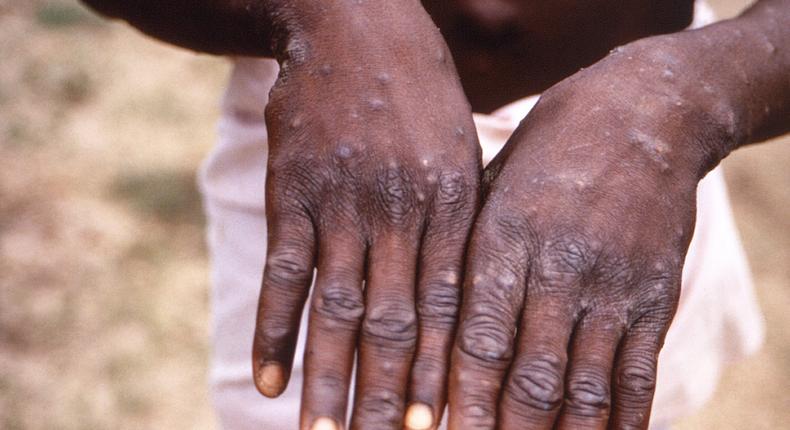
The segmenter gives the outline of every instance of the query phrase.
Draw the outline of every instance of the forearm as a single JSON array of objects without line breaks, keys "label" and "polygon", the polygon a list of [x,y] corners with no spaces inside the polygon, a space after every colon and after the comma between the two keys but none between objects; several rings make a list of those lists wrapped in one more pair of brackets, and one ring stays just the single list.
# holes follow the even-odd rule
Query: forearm
[{"label": "forearm", "polygon": [[731,150],[743,145],[758,142],[790,132],[790,0],[760,0],[738,18],[704,28],[695,33],[703,47],[721,60],[710,65],[710,72],[714,88],[720,92],[721,102],[731,110],[732,118],[727,125],[732,132]]},{"label": "forearm", "polygon": [[124,20],[144,33],[166,42],[196,51],[223,55],[272,56],[272,39],[278,30],[272,18],[275,9],[273,1],[257,0],[81,0],[86,4],[103,15]]},{"label": "forearm", "polygon": [[197,51],[223,55],[267,56],[283,59],[290,47],[310,45],[323,48],[331,44],[335,54],[346,56],[349,52],[340,52],[344,50],[364,54],[358,45],[347,45],[352,42],[368,45],[403,40],[404,35],[418,46],[420,38],[427,36],[432,38],[441,37],[418,0],[374,0],[362,2],[333,0],[317,2],[309,0],[83,0],[86,4],[106,16],[124,20],[144,33],[166,42]]},{"label": "forearm", "polygon": [[703,176],[733,150],[741,146],[762,141],[790,131],[790,0],[761,0],[739,17],[694,30],[646,38],[617,49],[593,68],[615,77],[608,81],[610,97],[630,97],[639,107],[634,113],[641,117],[647,117],[658,134],[670,136],[668,144],[673,147],[670,156]]}]

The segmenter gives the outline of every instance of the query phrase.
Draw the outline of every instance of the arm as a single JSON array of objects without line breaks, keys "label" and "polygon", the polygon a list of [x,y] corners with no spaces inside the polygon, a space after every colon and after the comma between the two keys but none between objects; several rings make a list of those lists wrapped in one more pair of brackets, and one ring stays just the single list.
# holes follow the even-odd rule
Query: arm
[{"label": "arm", "polygon": [[[712,132],[720,134],[719,144],[704,149],[711,163],[716,164],[731,151],[741,146],[763,141],[790,132],[790,29],[790,0],[760,0],[737,18],[717,23],[697,30],[650,38],[626,46],[623,51],[629,55],[648,60],[648,72],[653,74],[646,79],[667,82],[662,77],[666,70],[675,67],[670,71],[680,77],[673,83],[678,87],[674,91],[698,110],[698,114],[705,114],[715,127]],[[705,170],[713,166],[706,165]]]},{"label": "arm", "polygon": [[460,294],[459,283],[466,240],[477,208],[480,173],[480,152],[469,105],[463,93],[447,46],[418,0],[312,1],[136,1],[93,4],[159,38],[193,48],[220,53],[275,54],[282,68],[266,108],[269,153],[266,187],[268,246],[253,347],[253,375],[259,391],[270,398],[280,395],[288,385],[302,313],[316,269],[305,356],[300,428],[344,428],[352,369],[357,364],[352,428],[402,429],[408,404],[417,407],[419,422],[438,423],[444,409],[449,356]]},{"label": "arm", "polygon": [[[723,121],[731,137],[726,152],[744,145],[758,142],[790,132],[790,0],[760,0],[738,18],[715,24],[687,34],[696,56],[701,52],[705,55],[697,58],[697,66],[710,78],[721,101],[727,107],[728,117]],[[709,66],[701,64],[709,61]]]},{"label": "arm", "polygon": [[627,45],[547,90],[484,173],[485,202],[476,220],[468,249],[463,299],[450,376],[449,428],[553,429],[648,428],[655,385],[659,353],[678,304],[684,259],[694,230],[696,193],[699,180],[733,149],[787,132],[790,128],[790,0],[762,0],[738,18],[697,30],[647,38]]},{"label": "arm", "polygon": [[83,2],[105,16],[124,20],[144,33],[166,42],[197,51],[225,55],[273,56],[272,39],[277,32],[274,18],[278,1],[230,0],[160,0],[83,0]]}]

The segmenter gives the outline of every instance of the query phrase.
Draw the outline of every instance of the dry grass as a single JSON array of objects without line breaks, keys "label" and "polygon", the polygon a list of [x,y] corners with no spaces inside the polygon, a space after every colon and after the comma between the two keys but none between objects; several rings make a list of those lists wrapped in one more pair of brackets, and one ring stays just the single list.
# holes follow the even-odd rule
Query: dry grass
[{"label": "dry grass", "polygon": [[[112,429],[215,428],[205,386],[208,324],[207,263],[202,238],[202,220],[192,174],[213,139],[218,100],[228,67],[223,60],[188,53],[149,41],[121,24],[111,24],[95,18],[71,0],[0,0],[0,429]],[[726,162],[737,216],[756,277],[769,328],[767,347],[757,356],[729,370],[714,401],[705,410],[678,426],[682,429],[774,429],[790,422],[790,311],[790,143],[744,149]],[[732,14],[743,1],[718,1]]]},{"label": "dry grass", "polygon": [[77,5],[76,1],[0,3],[0,308],[0,429],[164,428],[213,428],[205,384],[207,344],[207,273],[200,209],[193,178],[196,165],[211,144],[218,100],[227,67],[223,60],[197,56],[140,38],[122,24],[106,24]]}]

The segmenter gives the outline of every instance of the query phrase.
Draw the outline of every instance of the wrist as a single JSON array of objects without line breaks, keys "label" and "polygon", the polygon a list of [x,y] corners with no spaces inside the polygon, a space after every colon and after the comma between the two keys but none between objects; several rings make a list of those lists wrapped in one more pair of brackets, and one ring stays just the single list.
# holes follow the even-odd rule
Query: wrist
[{"label": "wrist", "polygon": [[314,61],[354,62],[361,64],[379,60],[402,62],[430,47],[446,48],[440,33],[418,0],[368,0],[363,2],[334,0],[316,2],[311,0],[277,1],[269,14],[273,23],[274,34],[272,50],[280,63],[290,65]]},{"label": "wrist", "polygon": [[786,79],[790,71],[790,51],[786,47],[790,37],[790,28],[779,18],[782,14],[790,15],[786,2],[784,11],[754,8],[738,18],[711,25],[698,30],[658,36],[638,41],[624,47],[628,55],[639,59],[652,74],[643,85],[655,86],[661,94],[670,94],[683,104],[684,126],[697,133],[696,139],[707,160],[703,165],[703,175],[733,150],[743,145],[764,140],[790,131],[788,120],[790,113],[790,80]]},{"label": "wrist", "polygon": [[635,121],[644,123],[666,142],[675,162],[701,179],[736,147],[749,139],[750,129],[748,110],[739,91],[733,91],[732,73],[720,71],[727,65],[720,60],[728,58],[707,45],[712,42],[709,35],[697,31],[658,36],[640,40],[617,49],[605,60],[618,64],[621,81],[618,85],[636,117]]}]

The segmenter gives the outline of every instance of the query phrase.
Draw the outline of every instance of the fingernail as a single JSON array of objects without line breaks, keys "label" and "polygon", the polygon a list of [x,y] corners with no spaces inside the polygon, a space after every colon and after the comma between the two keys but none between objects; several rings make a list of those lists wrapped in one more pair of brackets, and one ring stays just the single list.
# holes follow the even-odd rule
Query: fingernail
[{"label": "fingernail", "polygon": [[432,409],[427,405],[420,403],[415,403],[408,407],[405,419],[405,426],[407,430],[430,430],[433,426],[434,422]]},{"label": "fingernail", "polygon": [[256,385],[263,395],[270,397],[275,397],[280,395],[283,390],[285,382],[285,374],[282,366],[275,364],[268,364],[260,368],[257,374],[256,381]]},{"label": "fingernail", "polygon": [[313,425],[311,426],[311,430],[340,430],[340,428],[334,420],[330,418],[325,417],[321,417],[314,421]]}]

